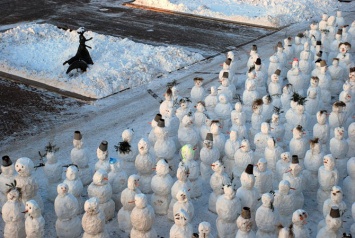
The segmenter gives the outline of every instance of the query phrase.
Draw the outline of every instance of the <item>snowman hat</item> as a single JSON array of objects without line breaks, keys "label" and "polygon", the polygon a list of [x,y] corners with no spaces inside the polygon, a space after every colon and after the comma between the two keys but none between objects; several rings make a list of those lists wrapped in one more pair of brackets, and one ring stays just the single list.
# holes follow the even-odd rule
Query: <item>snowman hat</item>
[{"label": "snowman hat", "polygon": [[255,62],[255,65],[261,65],[261,59],[259,58],[257,58]]},{"label": "snowman hat", "polygon": [[110,158],[109,160],[109,164],[115,164],[117,161],[117,159],[115,158]]},{"label": "snowman hat", "polygon": [[274,74],[278,75],[279,77],[281,73],[281,71],[282,70],[278,69],[276,70],[275,70]]},{"label": "snowman hat", "polygon": [[254,46],[253,44],[251,50],[253,51],[257,51],[257,45],[254,44]]},{"label": "snowman hat", "polygon": [[322,42],[320,41],[316,41],[316,45],[322,45]]},{"label": "snowman hat", "polygon": [[154,119],[154,121],[159,122],[159,121],[162,117],[163,116],[159,113],[157,114],[156,115]]},{"label": "snowman hat", "polygon": [[192,80],[197,81],[203,81],[204,79],[200,77],[196,77]]},{"label": "snowman hat", "polygon": [[350,68],[350,73],[355,72],[355,67],[351,67],[353,68]]},{"label": "snowman hat", "polygon": [[3,167],[7,167],[12,165],[12,162],[9,156],[7,155],[6,155],[2,157],[2,165]]},{"label": "snowman hat", "polygon": [[299,160],[298,155],[292,155],[292,164],[299,164]]},{"label": "snowman hat", "polygon": [[159,119],[157,126],[158,124],[158,127],[164,128],[165,126],[165,120],[161,118],[162,119]]},{"label": "snowman hat", "polygon": [[323,60],[319,58],[314,62],[317,63],[321,63],[319,62]]},{"label": "snowman hat", "polygon": [[227,58],[225,62],[227,65],[230,65],[232,60],[233,59]]},{"label": "snowman hat", "polygon": [[333,106],[336,107],[344,107],[347,105],[342,101],[338,101],[334,103]]},{"label": "snowman hat", "polygon": [[104,142],[103,140],[99,146],[99,149],[104,152],[106,152],[108,147],[108,142],[104,140]]},{"label": "snowman hat", "polygon": [[340,29],[338,29],[336,34],[338,35],[342,35],[342,29],[338,28]]},{"label": "snowman hat", "polygon": [[76,140],[81,140],[82,138],[82,133],[81,135],[80,131],[75,131],[74,133],[74,137],[72,137]]},{"label": "snowman hat", "polygon": [[322,57],[322,55],[323,51],[318,51],[320,52],[317,52],[316,56],[321,57]]},{"label": "snowman hat", "polygon": [[301,33],[299,33],[298,32],[297,37],[302,38],[304,37],[304,35],[301,31]]},{"label": "snowman hat", "polygon": [[206,136],[205,140],[212,141],[213,141],[213,134],[211,133],[207,133]]},{"label": "snowman hat", "polygon": [[251,214],[250,209],[249,207],[243,207],[242,209],[241,216],[245,219],[249,219],[251,218]]},{"label": "snowman hat", "polygon": [[336,206],[332,206],[329,214],[332,218],[339,218],[340,216],[340,212],[338,207]]},{"label": "snowman hat", "polygon": [[277,45],[278,48],[283,48],[282,42],[278,42]]},{"label": "snowman hat", "polygon": [[333,62],[334,60],[339,61],[339,58],[333,58]]},{"label": "snowman hat", "polygon": [[225,71],[224,73],[223,71],[222,78],[228,78],[229,76],[229,72]]},{"label": "snowman hat", "polygon": [[248,164],[245,170],[246,173],[249,174],[253,175],[253,170],[254,166],[252,164]]},{"label": "snowman hat", "polygon": [[320,67],[326,67],[327,65],[325,60],[321,60],[320,63]]},{"label": "snowman hat", "polygon": [[316,138],[312,139],[309,141],[311,146],[315,145],[313,144],[318,144],[319,142],[319,138],[318,137],[314,137]]}]

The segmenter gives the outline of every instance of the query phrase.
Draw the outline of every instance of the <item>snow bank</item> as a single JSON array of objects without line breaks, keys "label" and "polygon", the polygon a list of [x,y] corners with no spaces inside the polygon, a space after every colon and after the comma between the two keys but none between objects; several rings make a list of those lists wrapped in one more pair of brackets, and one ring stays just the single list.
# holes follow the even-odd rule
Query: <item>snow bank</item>
[{"label": "snow bank", "polygon": [[321,16],[322,13],[333,13],[340,5],[337,0],[251,0],[212,0],[208,1],[204,0],[149,0],[135,0],[134,4],[158,8],[185,13],[233,21],[272,27],[281,27],[292,23],[299,22]]},{"label": "snow bank", "polygon": [[86,42],[93,49],[88,49],[94,62],[88,69],[87,73],[75,73],[71,76],[66,74],[67,66],[63,66],[63,62],[75,55],[79,44],[79,38],[76,31],[65,31],[48,24],[26,24],[12,29],[0,34],[0,70],[69,91],[93,98],[101,98],[112,94],[121,90],[150,82],[159,75],[170,72],[204,59],[200,54],[190,52],[178,47],[169,46],[165,47],[156,47],[134,42],[126,38],[124,39],[95,33],[89,31],[84,34],[87,39],[93,36],[93,40]]}]

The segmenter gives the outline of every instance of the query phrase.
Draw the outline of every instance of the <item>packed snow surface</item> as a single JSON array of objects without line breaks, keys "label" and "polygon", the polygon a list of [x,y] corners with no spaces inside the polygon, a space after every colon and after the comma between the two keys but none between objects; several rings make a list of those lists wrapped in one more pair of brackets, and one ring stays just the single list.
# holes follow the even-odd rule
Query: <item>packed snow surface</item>
[{"label": "packed snow surface", "polygon": [[271,27],[281,27],[293,23],[311,19],[316,16],[320,16],[323,12],[334,12],[339,6],[339,2],[336,0],[261,0],[212,0],[208,1],[202,0],[135,0],[134,4],[163,9],[179,12],[233,21],[266,26]]},{"label": "packed snow surface", "polygon": [[199,54],[190,52],[178,47],[170,46],[153,46],[134,42],[126,38],[125,39],[99,34],[89,31],[83,35],[88,39],[94,37],[85,43],[93,49],[88,49],[94,62],[85,74],[77,73],[74,69],[70,74],[66,74],[68,65],[62,66],[64,62],[76,54],[79,43],[79,36],[76,31],[65,31],[49,24],[24,24],[0,34],[0,71],[16,75],[92,98],[101,98],[112,94],[124,89],[133,87],[150,82],[158,76],[192,64],[204,58]]}]

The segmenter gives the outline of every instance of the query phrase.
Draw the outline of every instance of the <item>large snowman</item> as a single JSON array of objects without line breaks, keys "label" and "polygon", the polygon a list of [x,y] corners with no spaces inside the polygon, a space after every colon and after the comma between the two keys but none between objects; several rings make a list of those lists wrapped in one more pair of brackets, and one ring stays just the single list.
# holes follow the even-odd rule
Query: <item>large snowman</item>
[{"label": "large snowman", "polygon": [[99,202],[98,198],[94,197],[92,197],[85,202],[84,207],[85,212],[82,218],[82,226],[84,231],[83,238],[98,238],[96,237],[104,238],[108,238],[110,237],[105,226],[105,217],[104,212],[100,210],[99,206]]}]

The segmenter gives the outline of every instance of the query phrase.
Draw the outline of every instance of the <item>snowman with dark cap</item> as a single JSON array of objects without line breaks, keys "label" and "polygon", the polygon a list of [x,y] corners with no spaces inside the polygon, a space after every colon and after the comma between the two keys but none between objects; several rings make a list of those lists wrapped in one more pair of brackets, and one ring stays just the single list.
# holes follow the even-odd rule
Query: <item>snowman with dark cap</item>
[{"label": "snowman with dark cap", "polygon": [[110,171],[110,166],[108,156],[109,155],[108,148],[108,142],[104,140],[105,141],[102,141],[97,149],[97,156],[98,160],[95,165],[95,171],[102,169],[108,172]]},{"label": "snowman with dark cap", "polygon": [[0,178],[0,207],[2,207],[7,200],[6,195],[9,188],[5,185],[7,184],[10,184],[14,181],[16,174],[12,161],[8,155],[6,155],[2,157],[1,171]]}]

